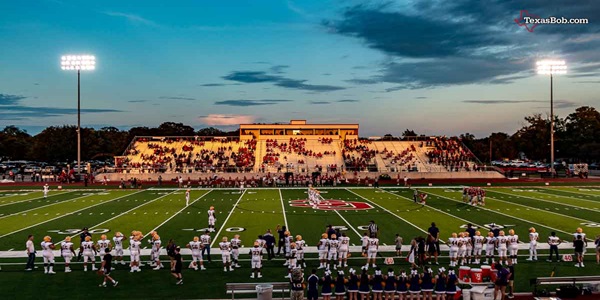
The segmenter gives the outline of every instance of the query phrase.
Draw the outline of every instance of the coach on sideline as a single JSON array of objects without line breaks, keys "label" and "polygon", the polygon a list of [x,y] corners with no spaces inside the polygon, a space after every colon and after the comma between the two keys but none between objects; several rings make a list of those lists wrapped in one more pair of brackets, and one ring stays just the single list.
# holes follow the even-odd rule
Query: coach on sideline
[{"label": "coach on sideline", "polygon": [[379,231],[378,225],[376,224],[374,220],[371,220],[369,225],[368,226],[369,236],[373,236],[378,237]]},{"label": "coach on sideline", "polygon": [[33,235],[28,235],[28,238],[26,244],[26,249],[28,256],[28,258],[25,271],[32,271],[34,268],[35,254],[36,252],[34,246],[33,239]]}]

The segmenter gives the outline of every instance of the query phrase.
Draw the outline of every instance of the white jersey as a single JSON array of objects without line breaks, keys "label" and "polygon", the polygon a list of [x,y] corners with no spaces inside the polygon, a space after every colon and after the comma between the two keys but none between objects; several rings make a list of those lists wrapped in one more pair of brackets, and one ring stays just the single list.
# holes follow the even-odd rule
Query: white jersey
[{"label": "white jersey", "polygon": [[551,245],[559,245],[560,243],[560,239],[558,237],[554,236],[550,236],[548,239],[548,243]]},{"label": "white jersey", "polygon": [[210,235],[206,234],[200,236],[200,241],[205,245],[209,245],[211,243],[211,239]]},{"label": "white jersey", "polygon": [[328,241],[329,251],[331,253],[336,253],[338,249],[339,245],[339,241],[337,240],[330,240]]},{"label": "white jersey", "polygon": [[108,240],[98,240],[97,243],[97,248],[100,255],[104,255],[105,253],[105,249],[110,247],[110,241]]},{"label": "white jersey", "polygon": [[186,200],[189,201],[190,197],[190,192],[188,191],[186,191],[185,196]]},{"label": "white jersey", "polygon": [[113,237],[113,241],[116,249],[123,249],[123,239],[125,239],[121,236],[119,237]]},{"label": "white jersey", "polygon": [[361,239],[362,247],[367,247],[369,239],[369,237],[367,236],[363,236]]},{"label": "white jersey", "polygon": [[261,247],[253,247],[251,250],[252,261],[258,261],[262,260],[263,250]]},{"label": "white jersey", "polygon": [[342,236],[339,241],[340,242],[339,249],[340,252],[347,252],[349,249],[349,242],[350,238],[348,237],[344,237]]},{"label": "white jersey", "polygon": [[581,238],[584,242],[586,239],[586,234],[584,233],[577,233],[577,232],[573,234],[574,240],[577,240],[578,236],[581,236]]},{"label": "white jersey", "polygon": [[485,240],[486,244],[489,245],[495,245],[496,241],[496,238],[494,237],[486,237]]},{"label": "white jersey", "polygon": [[321,239],[320,240],[318,246],[318,250],[323,251],[321,250],[326,250],[327,245],[328,243],[328,239],[324,238],[323,238]]},{"label": "white jersey", "polygon": [[152,252],[160,252],[160,251],[162,247],[161,241],[160,239],[158,240],[154,240],[152,244]]},{"label": "white jersey", "polygon": [[482,236],[476,236],[473,238],[474,242],[474,248],[481,248],[483,247],[484,237]]},{"label": "white jersey", "polygon": [[92,241],[85,241],[81,243],[81,247],[82,247],[84,253],[88,253],[93,251],[94,247],[94,245]]},{"label": "white jersey", "polygon": [[200,253],[202,247],[202,243],[199,241],[192,241],[190,242],[189,243],[190,248],[192,252],[193,253]]},{"label": "white jersey", "polygon": [[41,243],[41,247],[43,251],[43,254],[46,255],[52,254],[52,248],[50,247],[54,244],[51,242],[45,242],[45,241]]},{"label": "white jersey", "polygon": [[213,210],[208,210],[207,212],[209,220],[210,219],[215,219],[215,211]]},{"label": "white jersey", "polygon": [[231,244],[228,242],[222,242],[218,244],[221,251],[222,255],[226,255],[229,254],[230,248],[231,248]]},{"label": "white jersey", "polygon": [[379,243],[379,239],[377,238],[369,238],[368,243],[368,250],[371,251],[376,251],[378,248]]},{"label": "white jersey", "polygon": [[237,249],[241,247],[241,240],[236,238],[233,238],[230,243],[231,244],[231,248],[233,249]]},{"label": "white jersey", "polygon": [[459,244],[459,238],[450,237],[448,240],[448,244],[449,244],[451,248],[458,248]]},{"label": "white jersey", "polygon": [[510,239],[506,236],[499,236],[496,238],[498,243],[498,248],[501,249],[506,249],[507,247],[507,243],[509,240]]},{"label": "white jersey", "polygon": [[306,244],[304,240],[298,240],[300,241],[296,241],[296,247],[297,251],[301,252],[304,251],[304,247],[306,247]]},{"label": "white jersey", "polygon": [[139,241],[133,240],[130,245],[130,251],[134,253],[139,253],[141,245],[141,242]]},{"label": "white jersey", "polygon": [[49,192],[49,186],[44,186],[43,189],[43,193],[46,194]]},{"label": "white jersey", "polygon": [[534,244],[537,243],[537,242],[539,238],[539,234],[537,232],[533,232],[529,234],[530,243]]},{"label": "white jersey", "polygon": [[255,242],[258,242],[260,248],[265,248],[266,244],[266,240],[262,239],[256,239]]},{"label": "white jersey", "polygon": [[62,243],[61,241],[61,252],[64,256],[64,254],[72,253],[71,249],[74,243],[70,242],[63,241]]},{"label": "white jersey", "polygon": [[509,238],[509,242],[511,246],[517,246],[518,244],[518,235],[510,235]]}]

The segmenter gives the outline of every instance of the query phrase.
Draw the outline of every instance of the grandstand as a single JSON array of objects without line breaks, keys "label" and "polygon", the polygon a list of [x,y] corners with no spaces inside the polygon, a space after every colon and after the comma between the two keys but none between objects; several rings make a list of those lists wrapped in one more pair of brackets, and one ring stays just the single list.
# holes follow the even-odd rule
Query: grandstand
[{"label": "grandstand", "polygon": [[[436,137],[421,137],[408,140],[388,140],[359,138],[358,132],[359,124],[308,124],[303,120],[293,120],[288,124],[241,124],[239,137],[135,137],[123,155],[115,158],[116,172],[120,174],[132,174],[249,173],[279,173],[290,172],[298,174],[318,173],[347,173],[355,175],[360,172],[389,173],[402,173],[406,176],[423,176],[427,173],[429,178],[437,176],[448,178],[446,173],[463,174],[482,170],[482,164],[458,138]],[[492,177],[502,177],[499,173],[491,171]]]}]

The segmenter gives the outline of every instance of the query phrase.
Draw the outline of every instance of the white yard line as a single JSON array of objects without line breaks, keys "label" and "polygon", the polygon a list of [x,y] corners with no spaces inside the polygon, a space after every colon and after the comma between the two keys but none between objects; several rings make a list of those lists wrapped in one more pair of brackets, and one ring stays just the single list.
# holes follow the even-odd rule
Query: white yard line
[{"label": "white yard line", "polygon": [[71,201],[75,201],[75,200],[91,196],[93,196],[93,194],[89,194],[91,195],[87,195],[74,198],[52,203],[29,209],[22,211],[17,212],[7,215],[0,217],[0,219],[3,219],[12,216],[20,215],[20,214],[38,209],[46,207],[63,203],[67,203]]},{"label": "white yard line", "polygon": [[59,219],[73,214],[99,205],[108,203],[125,197],[133,195],[144,191],[142,190],[137,192],[122,196],[108,201],[102,202],[71,212],[65,214],[58,217],[53,218],[27,227],[22,228],[7,234],[0,236],[0,240],[2,238],[21,231],[40,225],[45,223]]},{"label": "white yard line", "polygon": [[361,234],[342,216],[339,212],[340,211],[334,210],[334,211],[348,226],[350,228],[356,233],[359,239],[362,238]]},{"label": "white yard line", "polygon": [[[35,198],[22,200],[0,204],[0,207],[16,204],[29,201],[33,201],[41,199],[44,199],[43,195],[42,197]],[[66,191],[64,192],[56,193],[48,196],[46,199],[47,199],[51,197],[66,194],[66,193],[70,193],[70,191]],[[9,197],[2,197],[0,199],[4,199]],[[8,196],[11,197],[15,197],[13,196]]]},{"label": "white yard line", "polygon": [[211,192],[213,190],[209,190],[208,192],[197,198],[187,206],[183,207],[182,209],[177,212],[160,224],[153,229],[145,235],[144,234],[144,238],[149,235],[149,234],[151,231],[155,231],[176,216],[186,209],[188,208],[194,203],[203,198]]},{"label": "white yard line", "polygon": [[[439,212],[447,215],[453,218],[466,222],[465,224],[471,223],[471,224],[475,225],[480,228],[484,228],[484,226],[478,224],[472,221],[467,220],[451,214],[443,211],[439,209],[433,207],[429,205],[424,205],[427,207]],[[408,201],[412,202],[414,201],[409,198],[399,195],[386,191],[385,192],[398,197],[401,198],[405,199]]]},{"label": "white yard line", "polygon": [[[597,213],[599,211],[591,209],[574,205],[558,202],[547,200],[542,199],[534,197],[526,196],[517,194],[513,194],[502,192],[500,192],[495,190],[491,190],[488,192],[494,192],[506,195],[524,198],[540,201],[567,206],[575,208],[589,210]],[[550,194],[545,194],[540,192],[536,192],[544,195],[548,195]],[[600,204],[600,203],[596,201],[591,201],[597,203],[595,204]],[[556,196],[560,197],[564,196],[560,196],[556,195]],[[577,198],[572,198],[575,199]]]},{"label": "white yard line", "polygon": [[290,230],[287,219],[286,214],[285,207],[282,195],[281,189],[278,189],[280,199],[282,207],[284,220],[285,225],[288,230]]},{"label": "white yard line", "polygon": [[600,205],[600,201],[594,200],[585,199],[581,198],[576,198],[572,196],[568,196],[556,194],[549,193],[543,192],[545,191],[549,191],[549,189],[540,189],[540,191],[535,191],[535,193],[538,193],[544,195],[553,196],[561,198],[565,198],[572,199],[580,201],[584,201]]},{"label": "white yard line", "polygon": [[231,216],[238,204],[248,189],[244,189],[244,190],[236,202],[233,206],[230,212],[222,224],[220,228],[213,239],[211,245],[211,249],[217,240],[218,238],[218,237],[225,226],[228,220]]},{"label": "white yard line", "polygon": [[[560,232],[567,234],[571,236],[572,234],[565,231],[554,228],[531,221],[514,216],[503,213],[499,211],[497,211],[480,206],[478,206],[478,209],[481,209],[489,211],[493,213],[496,213],[511,218],[522,221],[523,222],[532,224],[550,229],[553,231]],[[430,192],[430,194],[438,197],[450,200],[456,202],[465,204],[464,202],[448,197],[437,194],[434,194]],[[542,244],[544,243],[539,243]]]},{"label": "white yard line", "polygon": [[590,196],[595,197],[600,197],[600,195],[598,194],[591,194],[566,190],[551,188],[539,188],[542,189],[547,190],[551,190],[555,189],[557,191],[561,191],[561,192],[577,194]]},{"label": "white yard line", "polygon": [[385,211],[391,214],[397,218],[401,220],[414,227],[420,231],[426,234],[428,234],[428,232],[419,227],[403,218],[399,216],[391,211],[372,201],[350,190],[346,188],[347,191],[367,201],[368,202],[373,204]]}]

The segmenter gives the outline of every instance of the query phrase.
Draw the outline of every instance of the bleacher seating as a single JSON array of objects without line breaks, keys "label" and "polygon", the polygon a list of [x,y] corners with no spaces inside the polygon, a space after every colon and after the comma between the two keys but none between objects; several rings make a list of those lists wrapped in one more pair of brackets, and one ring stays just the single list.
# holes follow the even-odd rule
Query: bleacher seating
[{"label": "bleacher seating", "polygon": [[313,171],[328,172],[335,172],[341,169],[342,164],[340,146],[339,148],[340,139],[328,136],[299,136],[295,137],[275,137],[260,141],[257,152],[258,157],[263,158],[255,171],[262,172],[282,172],[286,171],[299,172]]}]

